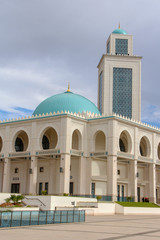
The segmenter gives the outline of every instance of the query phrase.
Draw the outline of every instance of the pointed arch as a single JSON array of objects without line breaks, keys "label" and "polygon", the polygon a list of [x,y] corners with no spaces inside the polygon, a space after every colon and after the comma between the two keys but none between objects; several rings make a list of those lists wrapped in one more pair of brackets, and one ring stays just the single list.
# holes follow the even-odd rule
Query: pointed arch
[{"label": "pointed arch", "polygon": [[82,146],[82,137],[80,131],[77,129],[73,131],[72,136],[72,149],[79,150],[81,150]]},{"label": "pointed arch", "polygon": [[140,155],[146,157],[150,157],[151,149],[149,139],[145,136],[143,136],[140,141],[139,148]]},{"label": "pointed arch", "polygon": [[95,138],[95,152],[104,151],[106,150],[106,137],[103,131],[98,131],[97,133],[96,131]]},{"label": "pointed arch", "polygon": [[125,152],[126,152],[130,153],[132,149],[132,142],[131,137],[128,131],[126,130],[125,130],[121,132],[119,139],[119,147],[120,151]]},{"label": "pointed arch", "polygon": [[29,139],[27,134],[24,130],[20,130],[16,135],[14,139],[15,139],[14,144],[14,149],[16,152],[27,151],[29,142]]},{"label": "pointed arch", "polygon": [[48,127],[43,131],[41,139],[41,146],[43,150],[51,149],[55,149],[57,145],[58,140],[58,136],[56,130],[52,127]]}]

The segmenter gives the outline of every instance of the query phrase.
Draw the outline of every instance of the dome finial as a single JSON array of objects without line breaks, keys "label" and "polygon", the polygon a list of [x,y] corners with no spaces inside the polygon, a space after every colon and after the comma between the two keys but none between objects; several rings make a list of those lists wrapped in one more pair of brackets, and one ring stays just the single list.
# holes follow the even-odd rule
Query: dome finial
[{"label": "dome finial", "polygon": [[68,88],[67,92],[70,92],[70,83],[68,83]]},{"label": "dome finial", "polygon": [[118,28],[119,30],[120,28],[120,22]]}]

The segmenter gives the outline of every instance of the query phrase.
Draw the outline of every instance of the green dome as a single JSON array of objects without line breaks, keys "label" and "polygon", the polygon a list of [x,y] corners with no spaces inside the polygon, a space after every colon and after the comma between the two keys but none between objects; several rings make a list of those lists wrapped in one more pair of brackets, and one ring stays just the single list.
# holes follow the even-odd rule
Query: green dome
[{"label": "green dome", "polygon": [[115,30],[111,33],[116,34],[121,34],[126,35],[128,33],[124,30],[119,28]]},{"label": "green dome", "polygon": [[95,106],[96,105],[86,98],[68,91],[61,94],[59,94],[52,96],[41,102],[35,110],[33,114],[34,115],[44,114],[52,112],[52,113],[55,112],[59,111],[59,112],[63,111],[68,111],[73,113],[92,112],[90,113],[100,114],[99,109]]}]

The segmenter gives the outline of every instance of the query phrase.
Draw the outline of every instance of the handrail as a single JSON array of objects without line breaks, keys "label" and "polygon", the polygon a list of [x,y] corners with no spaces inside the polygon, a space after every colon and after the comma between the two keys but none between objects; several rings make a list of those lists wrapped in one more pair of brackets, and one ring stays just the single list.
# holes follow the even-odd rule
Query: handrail
[{"label": "handrail", "polygon": [[44,205],[46,208],[46,206],[40,199],[36,198],[29,198],[25,197],[24,200],[26,199],[29,200],[38,200],[42,205],[43,203],[43,207]]}]

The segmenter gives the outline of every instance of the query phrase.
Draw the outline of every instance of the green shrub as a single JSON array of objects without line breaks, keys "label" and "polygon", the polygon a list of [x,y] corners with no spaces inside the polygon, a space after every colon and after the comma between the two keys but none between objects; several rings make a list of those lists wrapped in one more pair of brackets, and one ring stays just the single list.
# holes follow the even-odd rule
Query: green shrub
[{"label": "green shrub", "polygon": [[63,196],[68,196],[69,194],[68,193],[64,193]]},{"label": "green shrub", "polygon": [[129,203],[130,201],[131,203],[132,197],[129,196],[126,198]]},{"label": "green shrub", "polygon": [[96,197],[97,201],[101,200],[102,196],[99,195]]},{"label": "green shrub", "polygon": [[10,202],[11,200],[14,204],[15,205],[19,203],[21,203],[24,198],[24,196],[22,195],[11,195],[11,197],[7,200],[8,202],[10,198]]},{"label": "green shrub", "polygon": [[42,190],[41,193],[43,195],[47,195],[47,190]]},{"label": "green shrub", "polygon": [[12,200],[9,198],[8,198],[4,200],[6,201],[4,202],[8,203]]}]

